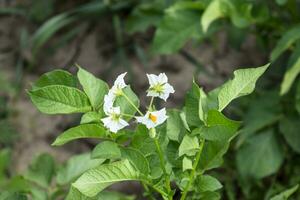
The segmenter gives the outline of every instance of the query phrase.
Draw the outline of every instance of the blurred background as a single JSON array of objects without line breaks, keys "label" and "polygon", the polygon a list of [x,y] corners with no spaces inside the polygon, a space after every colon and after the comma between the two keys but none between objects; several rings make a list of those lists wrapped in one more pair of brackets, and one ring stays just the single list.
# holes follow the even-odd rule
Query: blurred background
[{"label": "blurred background", "polygon": [[[124,71],[128,72],[127,80],[146,105],[145,92],[148,86],[146,73],[156,73],[165,72],[176,91],[167,103],[167,107],[183,107],[186,92],[190,89],[193,78],[206,91],[213,89],[231,77],[235,69],[245,67],[256,67],[271,62],[271,67],[259,83],[256,93],[234,103],[226,112],[234,119],[244,121],[244,126],[226,158],[222,168],[214,173],[225,183],[222,192],[223,199],[268,199],[277,192],[294,185],[300,181],[300,133],[297,129],[300,125],[299,111],[300,105],[300,91],[295,83],[300,69],[300,25],[300,0],[205,0],[191,1],[169,0],[68,0],[64,1],[52,0],[0,0],[0,180],[0,189],[8,184],[15,175],[26,173],[33,160],[42,153],[50,153],[58,166],[73,155],[85,152],[95,145],[92,141],[76,141],[62,147],[51,147],[51,144],[60,133],[79,122],[81,116],[47,116],[40,113],[32,104],[26,92],[34,81],[44,73],[56,69],[63,69],[76,74],[75,62],[81,66],[107,82],[112,83],[116,76]],[[140,195],[139,186],[126,185],[116,186],[130,194]],[[292,68],[292,77],[287,78],[290,84],[282,86],[285,72]]]}]

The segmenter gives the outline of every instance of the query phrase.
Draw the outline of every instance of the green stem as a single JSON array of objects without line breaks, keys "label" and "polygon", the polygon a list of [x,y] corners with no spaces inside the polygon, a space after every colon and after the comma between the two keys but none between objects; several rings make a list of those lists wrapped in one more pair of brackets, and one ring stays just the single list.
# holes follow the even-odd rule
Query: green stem
[{"label": "green stem", "polygon": [[149,187],[145,184],[147,183],[142,182],[142,184],[146,192],[148,197],[149,197],[150,200],[155,200],[155,199],[151,192],[150,191]]},{"label": "green stem", "polygon": [[129,98],[124,92],[122,92],[122,96],[124,96],[127,101],[132,105],[141,116],[143,116],[143,114],[139,109]]},{"label": "green stem", "polygon": [[168,194],[168,198],[171,200],[172,200],[172,196],[169,195],[171,194],[170,179],[169,174],[167,172],[165,166],[166,166],[163,154],[161,148],[161,147],[157,138],[155,136],[154,140],[156,147],[158,155],[159,155],[160,163],[162,169],[166,180],[165,179],[166,183],[165,181],[166,186],[165,184]]},{"label": "green stem", "polygon": [[199,163],[202,152],[204,146],[205,140],[201,141],[200,147],[198,152],[197,153],[195,162],[193,164],[192,170],[189,177],[189,181],[185,188],[184,189],[184,190],[180,199],[181,200],[185,200],[192,183],[193,183],[195,174],[198,164]]},{"label": "green stem", "polygon": [[130,117],[134,117],[136,116],[128,114],[122,113],[121,112],[121,116]]},{"label": "green stem", "polygon": [[154,97],[152,96],[150,101],[149,108],[148,106],[149,111],[152,111],[152,107],[154,99]]}]

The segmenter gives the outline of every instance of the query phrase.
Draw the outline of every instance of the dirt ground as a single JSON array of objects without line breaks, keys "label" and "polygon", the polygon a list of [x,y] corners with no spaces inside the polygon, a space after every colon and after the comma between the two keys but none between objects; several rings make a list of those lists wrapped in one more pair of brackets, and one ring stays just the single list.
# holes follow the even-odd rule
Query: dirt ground
[{"label": "dirt ground", "polygon": [[[30,84],[36,80],[43,73],[54,69],[65,68],[65,64],[74,56],[75,50],[79,44],[80,50],[74,61],[99,77],[112,83],[116,76],[120,73],[127,70],[122,66],[115,68],[107,77],[103,74],[109,67],[112,61],[111,57],[103,54],[101,47],[107,44],[101,44],[101,35],[98,28],[84,37],[84,39],[78,44],[76,39],[61,48],[53,54],[40,60],[39,65],[30,71],[24,71],[22,81],[21,94],[16,98],[12,99],[9,103],[12,110],[11,121],[19,133],[20,137],[14,149],[14,168],[19,172],[23,172],[34,156],[43,152],[49,152],[60,162],[64,161],[73,154],[86,151],[90,148],[89,144],[82,141],[76,141],[62,147],[52,147],[50,145],[56,136],[69,127],[77,123],[79,119],[79,115],[69,116],[58,115],[52,116],[44,115],[35,108],[26,94],[26,89],[30,89]],[[168,75],[170,83],[174,86],[176,92],[167,103],[166,107],[181,106],[184,102],[184,95],[190,87],[194,76],[200,85],[204,87],[206,91],[211,89],[219,85],[227,79],[235,68],[252,66],[246,65],[250,63],[254,66],[258,66],[264,62],[265,56],[257,51],[254,40],[256,38],[249,37],[240,50],[235,50],[227,46],[227,34],[221,33],[215,36],[218,43],[217,48],[207,43],[199,45],[192,42],[186,45],[185,50],[195,57],[213,77],[202,73],[196,74],[196,67],[179,54],[167,56],[150,56],[146,67],[142,64],[136,56],[130,56],[129,59],[132,70],[132,79],[128,80],[141,98],[141,102],[145,104],[149,100],[145,98],[145,91],[147,87],[147,82],[146,73],[157,73],[164,72]],[[28,26],[20,18],[4,17],[0,19],[0,67],[1,73],[11,81],[15,80],[16,74],[16,61],[19,55],[18,50],[18,42],[19,34],[22,28]],[[74,73],[75,69],[72,65],[68,65],[68,70]],[[147,51],[148,46],[145,46],[145,51]]]}]

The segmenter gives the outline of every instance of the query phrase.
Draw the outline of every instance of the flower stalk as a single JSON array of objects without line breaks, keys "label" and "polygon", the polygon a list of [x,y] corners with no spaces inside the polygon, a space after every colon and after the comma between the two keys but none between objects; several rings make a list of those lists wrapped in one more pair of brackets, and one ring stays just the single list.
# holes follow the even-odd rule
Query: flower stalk
[{"label": "flower stalk", "polygon": [[205,141],[206,140],[202,140],[199,148],[199,151],[197,152],[195,162],[193,164],[192,169],[190,173],[189,180],[185,188],[184,189],[184,190],[180,199],[181,200],[185,200],[187,196],[189,190],[191,186],[194,181],[195,174],[198,164],[200,160],[204,145]]}]

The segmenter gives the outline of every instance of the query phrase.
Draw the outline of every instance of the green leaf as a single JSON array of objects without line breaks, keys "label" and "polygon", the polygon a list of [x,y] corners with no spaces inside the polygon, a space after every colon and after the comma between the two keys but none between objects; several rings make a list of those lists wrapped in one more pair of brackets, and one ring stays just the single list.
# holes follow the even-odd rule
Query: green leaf
[{"label": "green leaf", "polygon": [[[135,108],[128,102],[124,96],[120,96],[116,97],[116,98],[114,106],[120,106],[121,112],[125,114],[133,115],[137,112]],[[126,86],[123,90],[123,91],[128,98],[133,102],[136,107],[139,107],[139,99],[135,93],[134,93],[130,87],[131,86]],[[126,117],[127,120],[129,120],[132,118],[130,117]]]},{"label": "green leaf", "polygon": [[48,154],[42,154],[36,158],[29,167],[29,168],[26,174],[25,173],[25,178],[29,180],[34,182],[43,187],[48,187],[51,182],[53,176],[55,172],[55,166],[54,159]]},{"label": "green leaf", "polygon": [[239,136],[236,145],[238,147],[242,145],[249,137],[261,130],[275,123],[281,118],[282,109],[280,105],[280,97],[278,93],[277,89],[274,90],[264,91],[261,95],[257,96],[247,104],[247,110],[243,117],[243,128],[239,132]]},{"label": "green leaf", "polygon": [[168,115],[167,124],[167,135],[170,140],[179,141],[181,141],[185,132],[185,129],[182,121],[180,115],[180,111],[173,109],[175,110],[168,110],[167,115]]},{"label": "green leaf", "polygon": [[199,197],[197,198],[195,199],[208,200],[220,200],[221,198],[220,194],[216,192],[212,192],[209,191],[205,192],[198,194],[194,195]]},{"label": "green leaf", "polygon": [[83,124],[69,129],[64,132],[59,136],[56,139],[52,145],[59,146],[64,144],[73,140],[84,138],[105,138],[106,136],[106,129],[103,127],[99,125],[95,124]]},{"label": "green leaf", "polygon": [[156,53],[164,54],[168,54],[173,53],[177,51],[192,37],[199,37],[201,34],[201,30],[199,22],[200,13],[190,10],[180,10],[176,12],[167,12],[164,18],[161,22],[156,31],[151,49]]},{"label": "green leaf", "polygon": [[299,74],[300,72],[300,57],[298,57],[297,61],[285,72],[283,80],[281,84],[280,94],[283,95],[287,93],[290,89],[293,83]]},{"label": "green leaf", "polygon": [[273,62],[285,51],[294,43],[299,39],[300,39],[300,25],[298,25],[286,31],[277,43],[276,47],[272,50],[270,57],[271,62]]},{"label": "green leaf", "polygon": [[225,83],[220,90],[218,95],[219,107],[219,111],[221,111],[233,100],[239,97],[247,95],[253,92],[257,79],[265,72],[269,65],[269,64],[257,68],[241,69],[234,71],[234,78],[231,80]]},{"label": "green leaf", "polygon": [[142,3],[135,7],[126,20],[126,30],[131,34],[137,32],[143,32],[147,30],[150,26],[157,26],[162,18],[163,14],[162,6],[160,4],[155,2],[150,2],[152,3]]},{"label": "green leaf", "polygon": [[299,114],[300,112],[300,81],[298,81],[297,86],[296,93],[295,102],[296,106],[296,110],[297,110]]},{"label": "green leaf", "polygon": [[199,142],[198,138],[194,136],[194,137],[187,135],[185,135],[179,147],[179,156],[185,155],[190,156],[196,155],[195,154],[199,148]]},{"label": "green leaf", "polygon": [[184,157],[182,161],[182,170],[183,172],[187,170],[189,170],[193,168],[192,160],[186,157]]},{"label": "green leaf", "polygon": [[71,184],[83,194],[89,197],[92,197],[96,195],[104,189],[109,186],[117,182],[134,180],[138,180],[141,178],[138,170],[127,160],[124,160],[116,162],[102,165],[93,169],[86,171],[75,183]]},{"label": "green leaf", "polygon": [[97,123],[99,123],[101,118],[103,118],[104,114],[102,113],[95,112],[91,111],[93,112],[88,112],[82,115],[81,119],[80,124]]},{"label": "green leaf", "polygon": [[25,194],[23,194],[16,192],[8,192],[6,191],[0,194],[0,200],[26,200],[28,199]]},{"label": "green leaf", "polygon": [[300,141],[298,125],[300,122],[299,117],[295,118],[287,117],[288,116],[281,118],[279,125],[280,131],[284,137],[286,141],[294,151],[300,154]]},{"label": "green leaf", "polygon": [[39,28],[34,34],[32,38],[32,49],[34,54],[38,52],[39,48],[43,46],[55,33],[65,26],[73,22],[76,18],[72,16],[70,16],[70,13],[62,13],[64,14],[60,14],[53,17],[48,20],[41,26]]},{"label": "green leaf", "polygon": [[203,175],[196,179],[196,183],[195,184],[199,192],[214,191],[218,190],[222,188],[222,184],[215,178],[211,176],[207,175]]},{"label": "green leaf", "polygon": [[211,169],[221,166],[223,162],[223,156],[227,151],[229,146],[229,142],[219,141],[205,141],[205,142],[199,163],[198,168],[202,171],[210,170]]},{"label": "green leaf", "polygon": [[215,110],[211,110],[208,112],[207,121],[207,126],[203,126],[199,128],[193,130],[192,134],[199,134],[201,138],[208,140],[217,141],[222,141],[226,142],[236,135],[236,133],[240,125],[240,122],[228,119],[228,118],[224,116],[221,112]]},{"label": "green leaf", "polygon": [[287,3],[287,0],[276,0],[276,3],[279,5],[283,5]]},{"label": "green leaf", "polygon": [[293,187],[284,191],[277,195],[271,198],[270,200],[285,200],[289,199],[289,197],[297,191],[299,187],[299,184],[298,184]]},{"label": "green leaf", "polygon": [[91,157],[91,153],[85,153],[83,154],[77,155],[72,157],[67,161],[66,165],[58,170],[57,173],[56,179],[57,183],[61,185],[65,185],[72,182],[73,181],[89,169],[96,167],[103,163],[106,160],[102,159],[92,159]]},{"label": "green leaf", "polygon": [[203,109],[206,96],[206,95],[202,89],[194,82],[193,81],[192,89],[187,93],[185,103],[185,110],[187,123],[191,126],[193,126],[197,127],[203,124],[204,117],[204,113],[205,111]]},{"label": "green leaf", "polygon": [[5,175],[5,170],[8,169],[9,166],[11,161],[11,150],[9,149],[1,149],[0,152],[0,182],[6,174]]},{"label": "green leaf", "polygon": [[97,78],[92,74],[82,68],[79,67],[79,70],[77,74],[79,80],[82,86],[84,91],[89,98],[90,101],[94,109],[99,109],[99,107],[103,104],[104,96],[104,95],[108,93],[108,86],[105,82],[100,79]]},{"label": "green leaf", "polygon": [[52,86],[47,86],[36,90],[32,90],[28,92],[32,101],[39,110],[44,113],[49,114],[67,114],[72,113],[87,112],[91,110],[91,107],[87,96],[81,91],[75,88],[61,85],[50,85]]},{"label": "green leaf", "polygon": [[92,152],[92,158],[96,158],[113,159],[117,159],[121,158],[121,151],[117,143],[110,141],[103,141],[94,148]]},{"label": "green leaf", "polygon": [[85,196],[76,189],[77,188],[72,187],[71,188],[66,199],[67,200],[133,200],[135,199],[134,196],[130,196],[120,193],[112,191],[103,191],[96,196],[94,197],[89,197]]},{"label": "green leaf", "polygon": [[136,149],[128,147],[127,148],[123,147],[122,146],[121,151],[122,158],[127,159],[135,166],[135,168],[139,170],[141,174],[148,175],[150,171],[150,169],[148,161],[140,151]]},{"label": "green leaf", "polygon": [[212,22],[218,19],[219,18],[223,17],[225,13],[223,12],[225,11],[223,7],[224,7],[225,4],[223,3],[226,1],[222,0],[213,0],[208,6],[205,10],[203,14],[202,15],[201,20],[201,24],[204,32],[207,32],[208,28]]},{"label": "green leaf", "polygon": [[246,177],[258,179],[263,178],[277,172],[281,165],[283,161],[284,157],[283,151],[281,145],[277,140],[277,139],[272,131],[268,131],[259,134],[252,137],[241,147],[237,153],[237,166],[240,173],[243,177]]},{"label": "green leaf", "polygon": [[44,74],[32,85],[33,89],[36,89],[52,85],[62,85],[72,87],[77,87],[77,79],[70,73],[64,70],[63,70],[57,69],[59,70],[54,70],[50,72],[48,72]]}]

